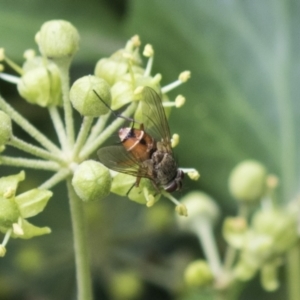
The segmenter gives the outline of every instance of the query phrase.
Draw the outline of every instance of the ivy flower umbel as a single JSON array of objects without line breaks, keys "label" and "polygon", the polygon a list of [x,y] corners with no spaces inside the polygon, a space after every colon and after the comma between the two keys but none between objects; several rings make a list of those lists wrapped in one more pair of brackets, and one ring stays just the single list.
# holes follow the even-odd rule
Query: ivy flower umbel
[{"label": "ivy flower umbel", "polygon": [[[229,189],[232,195],[236,200],[239,206],[240,216],[233,218],[227,218],[224,223],[223,230],[223,235],[229,246],[230,252],[235,254],[231,260],[232,270],[232,280],[247,281],[251,279],[258,273],[260,274],[261,283],[264,289],[268,291],[274,291],[279,287],[278,268],[282,263],[282,258],[296,243],[299,240],[297,226],[297,215],[296,211],[292,211],[287,208],[278,206],[277,201],[276,191],[278,180],[274,175],[268,175],[267,170],[264,165],[259,162],[252,160],[246,160],[237,165],[230,174],[229,183]],[[257,206],[254,214],[250,217],[250,209],[256,206]],[[236,263],[232,264],[235,259]]]},{"label": "ivy flower umbel", "polygon": [[[160,83],[162,78],[162,74],[151,74],[155,52],[151,45],[147,44],[142,54],[147,58],[147,63],[143,67],[143,57],[140,53],[141,41],[137,35],[128,40],[124,48],[118,50],[109,57],[100,59],[96,64],[94,75],[87,75],[76,80],[71,87],[69,76],[69,69],[72,59],[79,48],[79,35],[76,28],[69,22],[62,20],[51,20],[42,25],[36,36],[39,52],[28,49],[24,52],[25,63],[20,67],[10,59],[3,49],[0,50],[0,61],[10,66],[18,76],[4,73],[4,65],[0,65],[0,78],[16,85],[20,95],[30,105],[35,104],[47,109],[58,139],[58,145],[52,141],[42,132],[28,121],[0,96],[0,137],[0,164],[49,171],[54,174],[35,189],[16,197],[13,191],[11,201],[3,196],[3,202],[8,208],[4,214],[8,216],[7,222],[1,225],[1,230],[6,235],[2,244],[3,253],[9,236],[27,237],[50,232],[48,228],[36,229],[24,219],[43,210],[51,194],[49,190],[62,181],[66,181],[71,211],[74,239],[74,246],[76,258],[79,299],[91,300],[90,276],[84,222],[83,202],[93,201],[105,197],[111,191],[124,196],[131,186],[132,177],[110,171],[98,162],[89,160],[90,156],[113,134],[122,126],[124,119],[118,118],[109,123],[110,112],[107,113],[107,106],[117,109],[122,109],[122,116],[131,117],[138,120],[140,111],[140,97],[137,91],[146,85],[152,88],[162,96],[164,107],[181,107],[186,99],[181,95],[173,100],[169,100],[166,93],[186,82],[190,76],[190,71],[183,71],[174,82],[162,87]],[[130,199],[150,207],[162,196],[155,191],[150,181],[145,179],[141,181],[139,189],[133,189],[129,196]],[[31,144],[15,136],[12,130],[12,121],[19,126],[37,142]],[[162,194],[175,203],[180,214],[187,215],[186,208],[175,198],[166,192]],[[30,155],[25,157],[13,157],[4,151],[10,147],[14,147]],[[78,111],[83,118],[80,128],[77,133],[74,124],[74,110]],[[187,169],[187,174],[196,180],[199,174],[193,169]],[[179,141],[179,136],[175,134],[172,138],[174,148]],[[28,199],[30,198],[40,203],[38,209]],[[24,209],[24,202],[26,207],[32,207],[28,210]],[[103,102],[96,98],[97,93]],[[5,189],[4,195],[9,195]]]},{"label": "ivy flower umbel", "polygon": [[[40,164],[41,168],[48,168],[54,170],[59,170],[43,187],[50,187],[74,172],[74,164],[79,164],[90,156],[108,137],[113,131],[118,129],[123,120],[117,120],[109,127],[110,131],[104,130],[108,116],[98,117],[108,111],[97,98],[94,91],[114,109],[119,108],[127,104],[132,103],[123,114],[129,116],[135,110],[134,119],[140,119],[140,105],[136,101],[140,99],[135,92],[139,86],[150,86],[158,92],[163,92],[163,105],[167,107],[181,107],[186,100],[181,94],[173,101],[166,101],[165,92],[169,91],[187,81],[190,76],[190,71],[181,72],[176,81],[164,87],[160,87],[160,81],[162,77],[160,74],[151,75],[154,55],[154,48],[147,43],[142,54],[149,59],[144,69],[142,63],[142,57],[139,50],[141,43],[138,36],[132,37],[126,44],[124,48],[117,51],[108,58],[101,58],[95,66],[95,76],[86,76],[77,80],[73,85],[70,91],[70,98],[63,96],[62,83],[61,59],[70,59],[77,50],[75,43],[79,40],[75,33],[71,35],[70,46],[61,46],[55,53],[55,40],[53,43],[53,33],[57,33],[57,39],[64,39],[68,31],[73,30],[73,26],[59,20],[45,23],[36,37],[41,53],[40,57],[31,50],[26,50],[24,54],[26,60],[22,67],[18,66],[9,59],[3,51],[2,57],[21,77],[16,77],[0,72],[0,77],[13,83],[17,83],[20,94],[29,102],[48,108],[51,117],[61,145],[61,150],[34,130],[31,126],[25,126],[28,132],[38,138],[40,143],[50,152],[48,153],[41,149],[24,147],[24,143],[13,136],[9,144],[29,152],[35,149],[35,155],[50,159],[49,163],[43,162],[23,160],[20,165],[33,166]],[[146,202],[149,207],[158,200],[157,192],[142,183],[142,189],[130,197],[141,203]],[[71,140],[67,141],[74,131],[72,124],[72,112],[70,108],[70,99],[75,109],[79,111],[84,117],[81,129],[73,148]],[[56,107],[64,103],[66,128],[65,129]],[[182,169],[195,181],[199,176],[197,171],[193,169]],[[115,190],[118,180],[122,178],[121,187],[127,181],[121,176],[114,176],[112,190]],[[18,163],[14,160],[4,156],[1,160],[3,164]],[[175,147],[179,141],[179,134],[174,134],[172,138],[172,146]],[[13,119],[22,126],[23,121],[19,117]],[[167,196],[174,202],[174,197]],[[70,153],[72,147],[74,154]],[[120,189],[116,192],[120,195]]]}]

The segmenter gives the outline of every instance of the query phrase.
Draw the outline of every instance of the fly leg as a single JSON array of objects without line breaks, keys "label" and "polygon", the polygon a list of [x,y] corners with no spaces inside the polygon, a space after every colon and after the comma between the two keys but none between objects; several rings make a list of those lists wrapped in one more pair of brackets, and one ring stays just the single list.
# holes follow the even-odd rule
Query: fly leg
[{"label": "fly leg", "polygon": [[155,197],[161,192],[158,185],[152,180],[151,181],[151,182],[153,186],[157,192],[157,194],[156,192],[153,196]]},{"label": "fly leg", "polygon": [[127,197],[133,188],[134,187],[139,187],[139,182],[140,184],[141,177],[137,177],[136,181],[129,189],[126,194]]}]

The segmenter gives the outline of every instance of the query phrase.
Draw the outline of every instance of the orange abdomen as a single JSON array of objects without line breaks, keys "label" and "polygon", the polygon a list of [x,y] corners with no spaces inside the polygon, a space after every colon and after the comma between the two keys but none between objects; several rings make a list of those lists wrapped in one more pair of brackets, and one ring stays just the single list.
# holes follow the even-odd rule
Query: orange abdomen
[{"label": "orange abdomen", "polygon": [[119,131],[119,136],[122,143],[126,150],[132,154],[138,161],[142,162],[146,160],[151,158],[152,153],[156,150],[156,145],[154,139],[144,131],[139,129],[131,128],[121,128]]}]

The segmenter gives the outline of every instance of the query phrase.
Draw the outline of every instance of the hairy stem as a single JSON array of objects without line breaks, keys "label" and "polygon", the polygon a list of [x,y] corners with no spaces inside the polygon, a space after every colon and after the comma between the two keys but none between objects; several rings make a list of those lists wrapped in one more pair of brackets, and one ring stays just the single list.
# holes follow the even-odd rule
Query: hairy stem
[{"label": "hairy stem", "polygon": [[53,143],[43,134],[39,131],[22,116],[12,107],[0,96],[0,109],[1,109],[5,112],[25,131],[43,146],[51,152],[59,155],[61,153],[59,148]]},{"label": "hairy stem", "polygon": [[73,158],[76,159],[77,155],[78,157],[79,152],[86,141],[87,137],[93,122],[94,118],[92,117],[84,117],[79,133],[77,138],[75,144],[73,152]]},{"label": "hairy stem", "polygon": [[18,137],[13,136],[9,142],[7,144],[19,149],[25,152],[29,153],[33,155],[47,160],[51,160],[60,163],[64,163],[64,160],[57,155],[49,152],[48,151],[41,148],[28,143],[22,140],[17,138]]},{"label": "hairy stem", "polygon": [[85,219],[82,200],[78,198],[75,192],[71,183],[71,177],[67,181],[67,186],[70,204],[73,233],[74,246],[76,269],[76,273],[78,293],[77,298],[79,300],[92,300],[92,288],[90,266],[88,248],[87,243],[86,228]]},{"label": "hairy stem", "polygon": [[38,189],[50,189],[54,187],[55,185],[64,180],[69,176],[71,175],[71,171],[68,169],[62,169],[56,173],[46,181],[38,187],[40,188]]},{"label": "hairy stem", "polygon": [[53,124],[58,138],[61,146],[63,150],[66,150],[68,148],[67,145],[67,141],[65,129],[57,108],[56,106],[50,106],[48,110]]},{"label": "hairy stem", "polygon": [[95,125],[92,127],[91,132],[86,142],[86,144],[88,144],[95,140],[97,136],[101,135],[100,134],[103,130],[105,126],[110,115],[110,113],[108,113],[108,114],[100,116],[97,121]]},{"label": "hairy stem", "polygon": [[67,138],[69,149],[72,149],[74,142],[75,136],[74,131],[74,127],[73,112],[69,96],[70,87],[69,80],[69,71],[70,61],[62,60],[56,60],[55,62],[59,69],[62,83],[63,106],[64,108],[65,119]]},{"label": "hairy stem", "polygon": [[223,270],[221,261],[220,257],[214,236],[213,235],[212,227],[210,221],[205,219],[206,218],[198,218],[195,222],[195,229],[198,236],[201,241],[201,242],[205,256],[208,262],[213,274],[214,274],[215,278],[219,278],[222,274]]},{"label": "hairy stem", "polygon": [[60,165],[55,162],[42,160],[32,159],[19,158],[6,156],[0,156],[0,165],[7,165],[11,166],[20,167],[30,168],[43,170],[52,171],[58,171],[61,167]]}]

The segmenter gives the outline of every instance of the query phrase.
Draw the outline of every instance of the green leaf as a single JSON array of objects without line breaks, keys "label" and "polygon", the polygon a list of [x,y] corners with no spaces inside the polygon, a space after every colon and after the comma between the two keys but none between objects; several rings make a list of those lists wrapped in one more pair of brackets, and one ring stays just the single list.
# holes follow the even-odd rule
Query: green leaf
[{"label": "green leaf", "polygon": [[[129,34],[139,33],[143,42],[153,44],[155,51],[155,71],[163,74],[163,84],[173,80],[180,71],[188,69],[192,74],[192,79],[173,94],[182,93],[187,99],[186,105],[178,111],[173,110],[170,119],[171,131],[180,133],[181,143],[176,149],[182,166],[196,167],[202,173],[198,186],[212,193],[223,201],[225,206],[229,205],[227,181],[230,170],[241,160],[252,158],[263,162],[271,172],[275,172],[280,176],[283,199],[287,202],[294,191],[299,180],[299,156],[299,139],[295,138],[299,127],[299,78],[300,66],[298,37],[299,33],[299,3],[295,1],[268,0],[234,1],[215,0],[207,1],[192,0],[187,2],[169,0],[159,1],[133,0],[131,8],[131,18],[128,22],[127,30]],[[192,183],[186,183],[188,190]]]},{"label": "green leaf", "polygon": [[16,203],[18,204],[21,215],[24,218],[28,218],[36,215],[42,211],[43,211],[48,201],[52,195],[53,194],[51,191],[45,190],[33,189],[19,195],[15,198]]}]

